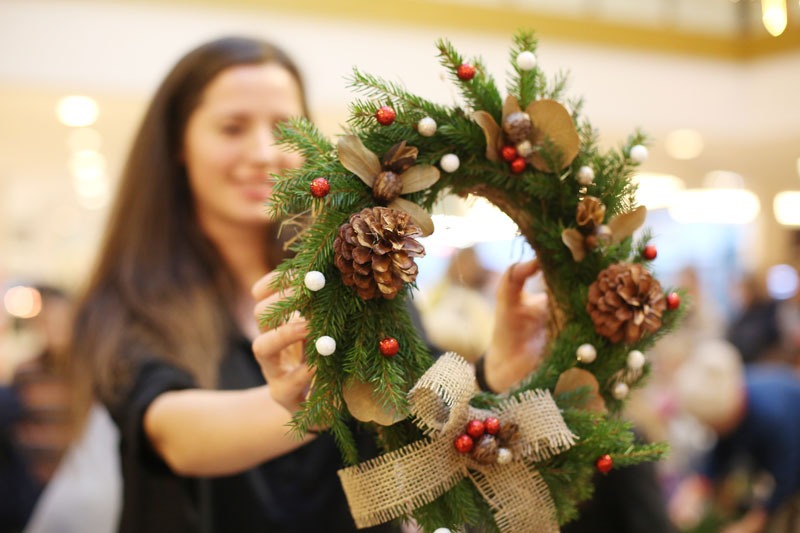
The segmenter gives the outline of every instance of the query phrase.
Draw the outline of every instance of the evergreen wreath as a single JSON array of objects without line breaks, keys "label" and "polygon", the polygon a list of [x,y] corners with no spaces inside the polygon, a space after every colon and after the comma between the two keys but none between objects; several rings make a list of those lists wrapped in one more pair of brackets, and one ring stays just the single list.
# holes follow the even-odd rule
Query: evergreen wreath
[{"label": "evergreen wreath", "polygon": [[[410,410],[408,393],[434,363],[405,309],[417,272],[413,259],[425,253],[415,237],[434,230],[428,211],[444,193],[483,196],[511,217],[539,257],[549,296],[550,316],[546,353],[540,366],[508,394],[477,393],[468,402],[471,409],[494,411],[541,390],[552,395],[570,432],[576,437],[572,445],[525,461],[545,482],[558,525],[577,517],[577,504],[591,496],[594,472],[658,459],[666,452],[666,444],[636,444],[629,424],[618,417],[628,389],[640,385],[650,369],[641,354],[675,326],[684,309],[679,293],[664,291],[647,269],[654,252],[648,232],[635,244],[631,234],[644,220],[645,208],[636,208],[631,173],[646,154],[644,133],[634,132],[618,150],[599,151],[596,132],[581,115],[580,99],[563,104],[566,76],[549,81],[535,63],[536,40],[531,31],[518,31],[510,51],[511,71],[505,99],[478,57],[467,62],[446,39],[437,43],[440,61],[462,94],[466,107],[444,107],[409,92],[402,86],[354,69],[349,85],[364,97],[351,103],[348,133],[334,146],[307,119],[297,118],[279,126],[280,143],[304,156],[305,165],[276,177],[269,209],[273,218],[302,228],[289,247],[296,254],[279,266],[274,289],[294,291],[263,314],[262,323],[274,328],[297,311],[308,319],[310,331],[305,357],[317,370],[308,398],[292,420],[292,430],[300,437],[313,427],[329,427],[348,465],[360,461],[351,428],[351,415],[374,430],[379,446],[388,452],[433,439],[430,428],[418,426],[420,412]],[[472,524],[490,531],[509,530],[474,477],[455,480],[429,502],[401,509],[389,518],[411,514],[426,531]]]}]

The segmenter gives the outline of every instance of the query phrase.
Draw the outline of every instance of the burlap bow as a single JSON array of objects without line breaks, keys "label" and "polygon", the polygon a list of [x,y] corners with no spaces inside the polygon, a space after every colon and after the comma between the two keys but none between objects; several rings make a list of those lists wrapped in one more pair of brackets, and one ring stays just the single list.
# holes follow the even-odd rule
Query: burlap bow
[{"label": "burlap bow", "polygon": [[[466,477],[471,479],[495,513],[495,520],[501,532],[515,532],[550,533],[559,531],[554,505],[547,486],[534,467],[533,462],[544,460],[571,447],[576,438],[568,429],[549,391],[527,391],[519,399],[509,398],[495,413],[470,407],[469,401],[475,392],[475,380],[473,368],[457,354],[449,353],[441,357],[419,380],[409,394],[409,404],[416,423],[430,437],[355,466],[341,470],[339,474],[355,521],[359,528],[370,527],[407,514],[432,501]],[[501,422],[515,422],[519,427],[520,437],[509,447],[513,454],[511,463],[486,465],[477,462],[468,454],[459,453],[454,446],[454,440],[465,431],[466,423],[473,419],[483,420],[489,416],[497,417]]]}]

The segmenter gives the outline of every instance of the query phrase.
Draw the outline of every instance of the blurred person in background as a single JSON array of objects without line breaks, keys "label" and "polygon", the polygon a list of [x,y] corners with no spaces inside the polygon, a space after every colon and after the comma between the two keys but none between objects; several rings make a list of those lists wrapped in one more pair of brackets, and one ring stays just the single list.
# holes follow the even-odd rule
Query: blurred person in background
[{"label": "blurred person in background", "polygon": [[[17,393],[9,384],[0,380],[0,533],[14,533],[22,530],[28,519],[41,490],[41,483],[37,480],[27,459],[19,448],[14,432],[14,426],[23,415],[24,409]],[[0,313],[0,341],[4,340],[10,327],[6,313]],[[11,359],[10,354],[0,349],[0,360],[6,361]],[[0,347],[9,346],[4,342],[0,342]]]},{"label": "blurred person in background", "polygon": [[[282,295],[270,294],[267,274],[282,260],[283,249],[263,204],[271,194],[270,175],[302,164],[298,154],[284,152],[274,144],[274,127],[290,117],[307,115],[303,87],[296,67],[282,51],[262,41],[229,37],[200,46],[179,61],[153,96],[129,156],[96,268],[78,308],[70,352],[79,384],[95,377],[95,390],[108,406],[121,435],[123,502],[119,530],[124,532],[225,531],[356,531],[336,472],[342,465],[332,436],[309,433],[301,442],[287,434],[286,427],[313,372],[301,361],[288,369],[280,365],[282,355],[307,335],[306,322],[299,317],[271,331],[260,332],[254,316]],[[538,270],[535,261],[515,269],[497,306],[509,312],[486,357],[486,381],[501,390],[531,371],[545,343],[546,300],[538,298],[531,305],[520,296],[523,281]],[[92,389],[85,388],[82,403],[85,413],[91,403]],[[394,530],[387,524],[371,530]]]},{"label": "blurred person in background", "polygon": [[[118,433],[105,409],[98,405],[91,406],[88,414],[75,412],[73,401],[89,384],[72,381],[68,348],[74,302],[67,294],[54,287],[38,286],[42,304],[41,312],[29,321],[28,327],[37,331],[42,340],[41,354],[17,367],[14,382],[24,404],[24,414],[18,422],[16,434],[22,449],[29,458],[44,489],[25,528],[26,533],[78,533],[89,531],[96,533],[110,533],[115,530],[119,513],[121,485],[117,447]],[[80,428],[74,425],[75,419],[87,418]]]},{"label": "blurred person in background", "polygon": [[476,362],[489,346],[494,325],[493,309],[490,300],[483,294],[494,273],[481,264],[474,247],[458,250],[454,255],[442,280],[432,291],[421,307],[422,323],[430,341],[435,347],[444,352],[454,351],[470,362]]},{"label": "blurred person in background", "polygon": [[778,303],[768,296],[764,281],[754,274],[745,274],[733,289],[734,300],[738,302],[741,311],[732,321],[728,329],[727,338],[738,350],[745,364],[749,364],[767,359],[781,359],[779,352],[780,346],[780,333],[778,323]]},{"label": "blurred person in background", "polygon": [[699,521],[703,514],[702,507],[733,466],[744,461],[752,466],[752,480],[761,472],[767,472],[773,481],[773,489],[757,495],[744,515],[722,529],[726,533],[754,533],[763,531],[794,532],[800,528],[800,395],[800,378],[790,367],[755,365],[745,368],[735,348],[722,341],[709,341],[698,346],[697,350],[679,371],[676,384],[682,407],[713,429],[719,439],[698,474],[685,480],[678,489],[671,503],[671,512],[677,523],[689,527]]}]

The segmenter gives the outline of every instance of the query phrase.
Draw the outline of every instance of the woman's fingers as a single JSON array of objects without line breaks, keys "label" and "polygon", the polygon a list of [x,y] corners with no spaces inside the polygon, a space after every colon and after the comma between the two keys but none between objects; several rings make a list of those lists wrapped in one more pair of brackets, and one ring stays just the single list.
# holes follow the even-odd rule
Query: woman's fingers
[{"label": "woman's fingers", "polygon": [[273,281],[281,274],[277,271],[273,271],[264,276],[255,283],[252,288],[251,291],[254,300],[259,301],[266,298],[275,292],[271,287]]},{"label": "woman's fingers", "polygon": [[262,369],[263,374],[267,379],[280,377],[287,372],[281,363],[281,352],[293,344],[302,341],[308,333],[306,320],[298,317],[288,323],[260,334],[253,342],[252,346],[254,354]]},{"label": "woman's fingers", "polygon": [[529,261],[515,264],[508,268],[501,279],[497,292],[498,304],[510,306],[517,304],[520,300],[523,293],[523,287],[527,279],[538,272],[540,267],[538,259],[533,259]]},{"label": "woman's fingers", "polygon": [[261,329],[262,323],[262,318],[270,307],[279,301],[292,296],[295,291],[291,288],[284,291],[272,293],[256,303],[254,310],[254,316]]}]

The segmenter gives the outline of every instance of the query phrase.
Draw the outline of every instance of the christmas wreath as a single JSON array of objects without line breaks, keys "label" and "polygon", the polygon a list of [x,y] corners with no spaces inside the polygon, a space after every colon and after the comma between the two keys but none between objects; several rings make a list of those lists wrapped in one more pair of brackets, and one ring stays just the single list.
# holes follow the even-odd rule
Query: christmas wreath
[{"label": "christmas wreath", "polygon": [[[365,97],[352,102],[348,132],[333,145],[306,119],[294,119],[278,127],[281,143],[305,156],[305,165],[276,178],[269,210],[274,218],[301,227],[290,246],[295,255],[280,265],[274,288],[292,294],[266,311],[262,323],[274,327],[298,312],[308,319],[311,333],[305,356],[317,370],[308,398],[293,420],[293,430],[300,436],[313,427],[329,427],[349,467],[339,473],[359,528],[412,515],[426,531],[469,524],[491,531],[553,531],[577,515],[576,504],[591,496],[593,473],[661,457],[665,444],[635,444],[629,424],[617,416],[631,387],[638,385],[650,369],[643,353],[678,321],[681,310],[679,293],[665,291],[647,268],[655,253],[648,234],[634,244],[632,234],[644,221],[646,210],[635,205],[631,171],[646,158],[645,135],[635,132],[620,149],[603,152],[597,147],[597,134],[581,116],[581,101],[562,102],[566,78],[548,81],[536,64],[536,40],[531,32],[519,31],[512,40],[510,77],[505,98],[478,58],[467,61],[444,39],[437,43],[440,60],[463,97],[464,107],[444,107],[408,92],[405,88],[354,69],[350,86]],[[415,260],[426,252],[417,238],[435,231],[429,210],[445,192],[484,197],[509,215],[538,255],[549,295],[548,345],[542,364],[510,392],[500,395],[476,391],[473,369],[454,353],[433,360],[405,308],[418,272]],[[385,454],[361,464],[351,429],[351,416],[372,428]]]}]

